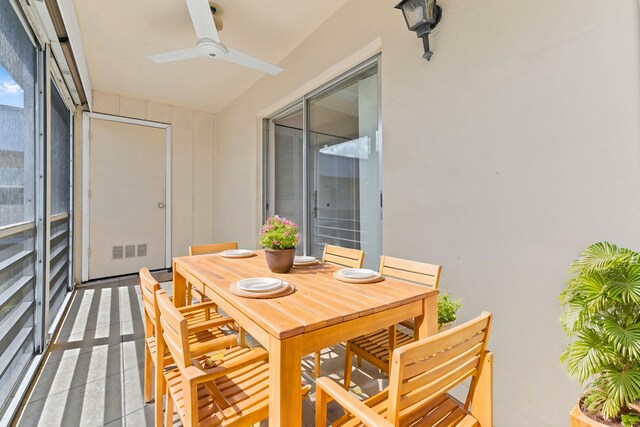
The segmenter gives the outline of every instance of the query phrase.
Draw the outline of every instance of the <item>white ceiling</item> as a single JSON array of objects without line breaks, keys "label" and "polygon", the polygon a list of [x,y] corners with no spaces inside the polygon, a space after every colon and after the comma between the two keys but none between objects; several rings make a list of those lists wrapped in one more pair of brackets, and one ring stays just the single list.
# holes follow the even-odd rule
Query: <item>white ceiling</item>
[{"label": "white ceiling", "polygon": [[[156,64],[146,59],[147,55],[194,46],[197,40],[184,0],[75,0],[91,81],[95,90],[176,105],[204,111],[217,112],[266,74],[227,62],[198,58],[172,63]],[[272,63],[277,64],[347,0],[216,0],[223,9],[224,28],[220,33],[221,40],[228,46]]]}]

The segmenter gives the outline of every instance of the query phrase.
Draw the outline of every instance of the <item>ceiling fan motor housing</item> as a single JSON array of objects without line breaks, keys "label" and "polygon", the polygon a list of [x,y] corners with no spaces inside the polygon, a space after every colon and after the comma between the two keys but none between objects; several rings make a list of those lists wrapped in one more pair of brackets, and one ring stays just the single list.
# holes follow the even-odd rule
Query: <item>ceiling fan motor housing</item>
[{"label": "ceiling fan motor housing", "polygon": [[223,57],[227,55],[228,51],[225,45],[210,39],[199,39],[197,45],[198,50],[204,55],[214,58]]}]

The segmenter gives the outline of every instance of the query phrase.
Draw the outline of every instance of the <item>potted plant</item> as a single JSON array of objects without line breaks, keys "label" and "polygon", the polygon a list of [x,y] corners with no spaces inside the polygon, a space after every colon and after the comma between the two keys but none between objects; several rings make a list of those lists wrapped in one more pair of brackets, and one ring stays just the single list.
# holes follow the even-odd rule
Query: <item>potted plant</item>
[{"label": "potted plant", "polygon": [[276,216],[267,219],[266,223],[262,227],[259,242],[265,249],[265,255],[266,261],[271,271],[275,273],[286,273],[292,268],[295,256],[295,248],[299,240],[297,224],[292,221]]},{"label": "potted plant", "polygon": [[457,318],[457,312],[462,306],[460,299],[455,299],[448,293],[441,293],[438,297],[438,317],[439,331],[441,332],[451,328],[454,322]]},{"label": "potted plant", "polygon": [[571,413],[571,427],[610,425],[630,427],[640,425],[640,414],[637,402],[640,398],[640,253],[605,242],[590,245],[570,267],[571,276],[559,298],[563,311],[560,319],[563,329],[572,340],[561,355],[561,360],[566,366],[568,374],[587,385],[581,398]]}]

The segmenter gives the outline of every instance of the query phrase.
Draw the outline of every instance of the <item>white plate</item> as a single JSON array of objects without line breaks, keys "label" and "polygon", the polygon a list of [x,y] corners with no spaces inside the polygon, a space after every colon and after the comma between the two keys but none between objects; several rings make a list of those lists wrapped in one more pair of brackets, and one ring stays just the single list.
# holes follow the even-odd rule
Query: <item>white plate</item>
[{"label": "white plate", "polygon": [[318,262],[318,261],[315,257],[309,256],[295,256],[294,261],[294,265],[299,265],[314,264]]},{"label": "white plate", "polygon": [[269,292],[277,290],[283,287],[285,283],[281,280],[273,278],[265,277],[254,278],[244,279],[237,282],[239,288],[245,291],[254,292]]},{"label": "white plate", "polygon": [[251,256],[255,253],[254,252],[250,250],[244,249],[236,249],[234,250],[226,250],[220,253],[221,256],[231,258],[239,258]]},{"label": "white plate", "polygon": [[378,273],[375,271],[368,269],[344,269],[339,271],[341,275],[347,278],[354,279],[366,279],[375,277]]}]

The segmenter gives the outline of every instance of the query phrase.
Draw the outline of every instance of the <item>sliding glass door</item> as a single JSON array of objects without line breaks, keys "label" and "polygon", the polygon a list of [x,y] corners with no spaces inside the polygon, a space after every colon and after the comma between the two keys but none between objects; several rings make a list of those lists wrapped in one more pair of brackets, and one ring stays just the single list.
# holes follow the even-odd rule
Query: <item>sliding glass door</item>
[{"label": "sliding glass door", "polygon": [[273,185],[269,186],[271,206],[267,210],[269,215],[277,214],[295,220],[301,227],[302,246],[297,251],[320,258],[325,244],[365,250],[365,266],[377,269],[381,252],[381,211],[380,170],[381,150],[379,134],[379,90],[377,61],[373,61],[303,98],[300,102],[284,111],[269,122],[271,161],[267,163]]}]

